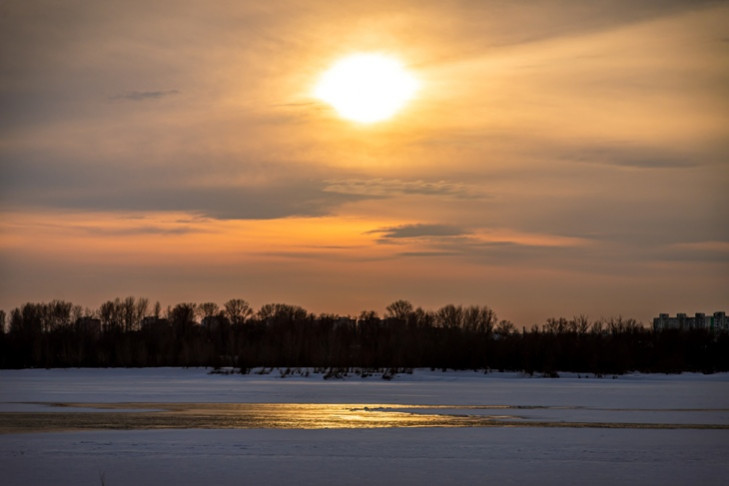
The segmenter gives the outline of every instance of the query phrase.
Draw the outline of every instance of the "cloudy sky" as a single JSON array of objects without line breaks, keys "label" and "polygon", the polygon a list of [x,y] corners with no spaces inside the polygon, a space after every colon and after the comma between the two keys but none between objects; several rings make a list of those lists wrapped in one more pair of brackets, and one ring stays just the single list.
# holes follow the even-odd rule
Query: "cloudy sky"
[{"label": "cloudy sky", "polygon": [[[500,317],[525,327],[553,316],[631,316],[646,322],[657,313],[729,311],[729,12],[729,2],[542,1],[538,2],[386,0],[354,1],[210,1],[5,0],[0,5],[0,307],[7,311],[25,302],[61,298],[94,308],[106,299],[135,295],[169,304],[246,298],[256,307],[269,302],[299,304],[313,312],[359,313],[403,298],[431,310],[448,303],[489,305]],[[321,74],[340,58],[361,51],[396,56],[421,83],[415,98],[390,120],[367,125],[347,121],[311,94]]]}]

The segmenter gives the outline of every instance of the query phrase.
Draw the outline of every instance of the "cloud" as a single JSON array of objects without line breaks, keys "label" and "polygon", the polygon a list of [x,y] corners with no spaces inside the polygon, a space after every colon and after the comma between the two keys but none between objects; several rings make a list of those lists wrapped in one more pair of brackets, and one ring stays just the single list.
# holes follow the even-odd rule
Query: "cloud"
[{"label": "cloud", "polygon": [[698,241],[696,242],[678,243],[662,247],[656,250],[652,256],[655,260],[666,261],[711,262],[719,264],[725,264],[729,263],[729,241]]},{"label": "cloud", "polygon": [[143,101],[159,99],[179,94],[179,90],[173,89],[171,90],[143,91],[130,91],[115,95],[110,97],[110,99],[115,100]]},{"label": "cloud", "polygon": [[296,216],[321,216],[329,214],[342,203],[358,199],[358,197],[324,192],[317,181],[305,182],[290,181],[252,187],[208,187],[191,185],[150,187],[144,188],[128,187],[83,194],[68,193],[44,198],[49,206],[82,209],[117,211],[181,211],[195,213],[218,219],[272,219]]},{"label": "cloud", "polygon": [[435,181],[419,180],[383,179],[384,178],[361,179],[351,179],[327,180],[326,191],[336,193],[358,195],[372,197],[391,197],[401,195],[419,195],[448,196],[458,198],[472,198],[485,196],[476,188],[463,183],[441,180]]},{"label": "cloud", "polygon": [[687,155],[655,148],[635,146],[629,143],[616,142],[610,145],[600,145],[586,146],[566,153],[565,157],[576,161],[642,169],[678,169],[695,167],[699,165],[697,160]]},{"label": "cloud", "polygon": [[402,252],[398,254],[398,256],[407,257],[416,257],[420,258],[425,257],[436,257],[434,258],[443,257],[448,257],[457,256],[461,254],[460,252],[448,251],[414,251],[410,252]]},{"label": "cloud", "polygon": [[253,162],[194,160],[196,156],[167,165],[141,160],[133,160],[128,163],[113,160],[96,163],[92,160],[78,162],[67,155],[55,156],[45,152],[22,158],[8,158],[0,184],[0,201],[10,207],[52,208],[97,211],[183,212],[220,219],[271,219],[295,216],[320,216],[329,215],[344,203],[374,198],[371,196],[328,191],[328,183],[316,177],[315,169],[304,176],[299,169],[277,162]]},{"label": "cloud", "polygon": [[678,249],[682,249],[698,251],[711,251],[719,253],[723,253],[729,256],[729,241],[697,241],[699,242],[679,243],[672,246]]},{"label": "cloud", "polygon": [[468,232],[456,226],[437,224],[413,224],[411,225],[404,225],[392,227],[381,228],[368,232],[370,234],[381,234],[383,238],[409,238],[432,237],[450,237],[467,235]]},{"label": "cloud", "polygon": [[[419,241],[419,245],[396,254],[397,258],[405,257],[434,259],[447,258],[452,260],[454,265],[467,265],[507,267],[516,272],[524,270],[531,271],[559,269],[560,272],[571,271],[592,275],[619,275],[625,272],[632,272],[646,262],[644,252],[637,256],[623,248],[609,248],[600,244],[577,246],[566,246],[531,244],[514,241],[487,241],[478,236],[471,236]],[[610,259],[604,258],[609,254]]]},{"label": "cloud", "polygon": [[441,61],[456,62],[485,49],[494,49],[524,45],[532,45],[557,39],[581,37],[613,30],[619,30],[629,26],[699,10],[720,4],[722,0],[701,0],[689,2],[682,0],[663,0],[639,3],[629,0],[618,0],[606,2],[584,2],[572,0],[561,0],[541,2],[501,2],[461,0],[452,2],[418,3],[418,7],[426,16],[447,19],[447,22],[439,22],[437,32],[440,38],[450,40],[437,47],[441,49]]},{"label": "cloud", "polygon": [[135,227],[124,227],[112,228],[92,226],[79,227],[79,229],[88,234],[104,236],[130,236],[153,235],[158,235],[162,236],[169,235],[182,235],[186,234],[199,233],[204,230],[197,228],[182,226],[167,227],[155,225],[144,225]]}]

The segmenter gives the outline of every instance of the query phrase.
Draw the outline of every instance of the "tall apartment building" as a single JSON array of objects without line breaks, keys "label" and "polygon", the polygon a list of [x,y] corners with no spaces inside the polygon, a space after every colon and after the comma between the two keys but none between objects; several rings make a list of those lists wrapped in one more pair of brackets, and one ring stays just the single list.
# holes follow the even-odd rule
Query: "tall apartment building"
[{"label": "tall apartment building", "polygon": [[684,313],[679,313],[674,317],[670,317],[669,314],[662,313],[657,317],[653,319],[653,327],[654,331],[660,331],[670,329],[688,330],[695,329],[704,329],[716,332],[725,332],[729,331],[729,317],[723,312],[714,312],[713,315],[707,315],[703,313],[697,313],[693,316],[689,317]]}]

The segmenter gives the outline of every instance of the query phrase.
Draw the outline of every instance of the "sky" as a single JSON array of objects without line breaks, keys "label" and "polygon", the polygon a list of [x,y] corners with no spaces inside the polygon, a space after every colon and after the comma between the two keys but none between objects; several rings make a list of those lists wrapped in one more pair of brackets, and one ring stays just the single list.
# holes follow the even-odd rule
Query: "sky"
[{"label": "sky", "polygon": [[[310,311],[356,315],[369,309],[379,312],[398,298],[430,310],[447,304],[488,305],[501,318],[525,327],[555,316],[632,317],[647,323],[660,312],[712,312],[729,308],[729,2],[693,1],[468,1],[210,1],[6,0],[0,4],[0,307],[7,312],[24,303],[62,299],[95,309],[107,299],[132,295],[167,304],[246,298],[255,308],[272,301],[300,305]],[[319,78],[336,61],[350,54],[376,52],[396,57],[421,84],[416,96],[393,118],[369,125],[348,121],[312,94]]]}]

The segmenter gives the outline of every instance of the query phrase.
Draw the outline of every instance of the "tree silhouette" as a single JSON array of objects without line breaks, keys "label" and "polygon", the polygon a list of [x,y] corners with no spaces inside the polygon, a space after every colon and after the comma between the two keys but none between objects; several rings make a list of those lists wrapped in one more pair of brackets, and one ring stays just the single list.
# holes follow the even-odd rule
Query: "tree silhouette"
[{"label": "tree silhouette", "polygon": [[[601,374],[632,371],[665,372],[694,371],[712,372],[729,370],[729,333],[720,329],[677,329],[658,331],[641,326],[637,321],[619,316],[591,321],[585,316],[551,318],[519,333],[510,321],[498,321],[494,311],[486,306],[446,305],[435,311],[416,308],[403,299],[390,304],[382,320],[375,311],[362,311],[357,319],[327,313],[315,316],[299,306],[277,303],[263,305],[256,313],[244,299],[231,299],[221,308],[213,302],[176,304],[163,317],[158,303],[148,316],[148,300],[129,297],[105,301],[97,310],[85,310],[59,299],[46,303],[27,303],[10,311],[8,327],[0,326],[0,367],[121,366],[235,366],[244,371],[256,366],[285,368],[307,366],[329,370],[328,377],[343,376],[351,368],[386,370],[387,377],[402,369],[415,367],[516,370],[553,376],[560,370]],[[0,312],[0,325],[5,318]]]},{"label": "tree silhouette", "polygon": [[405,300],[398,300],[387,306],[386,311],[385,317],[395,319],[402,321],[407,321],[408,318],[413,311],[413,307],[411,303]]},{"label": "tree silhouette", "polygon": [[226,316],[233,325],[239,325],[244,323],[253,313],[253,311],[248,302],[242,299],[231,299],[224,304],[225,312]]}]

